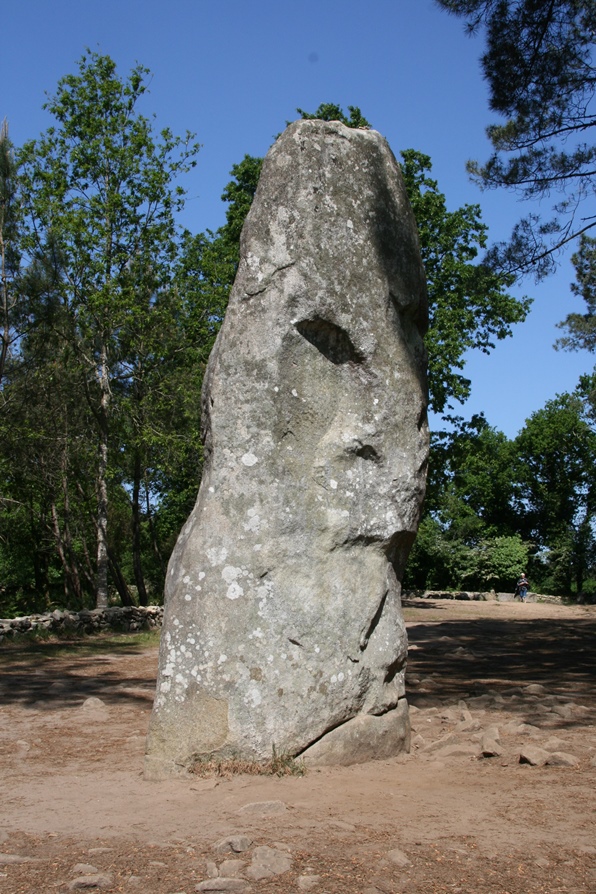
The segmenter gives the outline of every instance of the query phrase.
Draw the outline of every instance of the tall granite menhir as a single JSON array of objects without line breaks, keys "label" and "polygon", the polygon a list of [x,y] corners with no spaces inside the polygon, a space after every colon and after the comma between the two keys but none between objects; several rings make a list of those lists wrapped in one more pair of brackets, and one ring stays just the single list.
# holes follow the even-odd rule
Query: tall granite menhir
[{"label": "tall granite menhir", "polygon": [[155,778],[188,768],[195,759],[211,756],[266,760],[273,752],[300,755],[312,763],[348,763],[390,756],[409,747],[409,722],[403,684],[407,642],[401,611],[399,579],[417,528],[424,490],[428,443],[423,335],[427,317],[424,276],[414,222],[395,157],[379,133],[315,119],[290,124],[267,154],[255,199],[242,234],[240,264],[226,317],[209,362],[203,395],[205,466],[197,503],[179,538],[169,565],[156,699],[147,742],[146,777]]}]

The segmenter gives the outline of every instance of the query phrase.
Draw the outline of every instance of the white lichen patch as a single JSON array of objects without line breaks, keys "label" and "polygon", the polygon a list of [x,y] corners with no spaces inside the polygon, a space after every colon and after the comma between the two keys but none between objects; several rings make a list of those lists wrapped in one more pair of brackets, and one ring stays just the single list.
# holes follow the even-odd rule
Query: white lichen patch
[{"label": "white lichen patch", "polygon": [[230,584],[236,580],[242,575],[242,568],[230,565],[226,565],[222,570],[221,575],[226,583]]},{"label": "white lichen patch", "polygon": [[251,452],[247,452],[241,457],[241,461],[244,466],[250,467],[254,466],[258,461],[258,457]]},{"label": "white lichen patch", "polygon": [[261,520],[258,515],[254,515],[249,518],[248,522],[243,524],[244,530],[253,532],[258,533],[261,528]]},{"label": "white lichen patch", "polygon": [[247,701],[250,703],[252,707],[256,707],[262,703],[262,697],[261,693],[256,685],[252,685],[247,691]]},{"label": "white lichen patch", "polygon": [[226,597],[229,599],[234,600],[245,594],[243,589],[237,582],[233,582],[228,588],[226,592]]},{"label": "white lichen patch", "polygon": [[227,551],[225,547],[215,547],[207,550],[207,556],[210,562],[213,566],[218,565],[224,563],[227,557]]}]

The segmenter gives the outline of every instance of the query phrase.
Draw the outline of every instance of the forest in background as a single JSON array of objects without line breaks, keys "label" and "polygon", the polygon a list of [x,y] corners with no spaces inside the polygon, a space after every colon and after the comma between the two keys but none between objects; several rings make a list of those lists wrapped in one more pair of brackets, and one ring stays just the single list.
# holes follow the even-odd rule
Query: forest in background
[{"label": "forest in background", "polygon": [[[123,79],[109,57],[89,52],[79,60],[77,72],[62,78],[47,106],[56,123],[37,139],[14,148],[5,122],[0,135],[0,244],[2,267],[2,319],[0,353],[0,616],[52,609],[160,602],[169,552],[195,501],[201,475],[200,394],[205,366],[223,316],[238,262],[240,233],[256,189],[262,160],[248,155],[235,166],[221,196],[227,206],[225,226],[194,235],[176,223],[184,202],[183,175],[196,162],[198,146],[190,133],[179,139],[166,130],[160,132],[137,110],[150,73],[139,65]],[[530,302],[508,294],[516,276],[511,246],[517,247],[516,264],[527,247],[513,237],[508,251],[488,249],[488,235],[478,204],[448,210],[427,155],[409,148],[398,156],[417,223],[429,290],[429,404],[445,426],[433,433],[427,497],[419,534],[406,570],[406,586],[511,590],[521,570],[527,572],[533,589],[568,596],[596,593],[593,468],[596,455],[596,375],[586,373],[573,393],[558,395],[531,415],[512,441],[480,415],[467,420],[453,411],[469,396],[470,382],[464,377],[464,356],[470,348],[487,352],[527,315]],[[586,300],[587,313],[565,319],[562,348],[594,350],[596,242],[585,232],[578,235],[573,289]],[[357,127],[370,126],[358,108],[322,104],[314,114],[296,110],[304,117],[319,117]],[[545,275],[545,259],[532,259]]]}]

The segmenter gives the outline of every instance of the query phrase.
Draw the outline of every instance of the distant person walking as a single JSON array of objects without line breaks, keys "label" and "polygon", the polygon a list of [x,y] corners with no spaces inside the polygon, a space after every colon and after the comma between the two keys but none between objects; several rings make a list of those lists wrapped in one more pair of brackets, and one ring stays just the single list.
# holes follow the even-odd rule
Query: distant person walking
[{"label": "distant person walking", "polygon": [[526,577],[525,573],[522,573],[516,584],[515,593],[514,595],[519,595],[521,601],[525,602],[527,594],[529,587],[529,583]]}]

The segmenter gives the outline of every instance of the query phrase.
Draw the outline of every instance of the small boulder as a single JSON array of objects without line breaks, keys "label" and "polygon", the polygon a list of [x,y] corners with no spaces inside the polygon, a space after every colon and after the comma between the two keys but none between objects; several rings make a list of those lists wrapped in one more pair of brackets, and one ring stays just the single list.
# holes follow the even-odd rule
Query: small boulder
[{"label": "small boulder", "polygon": [[545,763],[549,766],[568,767],[573,768],[579,766],[579,759],[573,755],[565,752],[555,751],[549,755]]},{"label": "small boulder", "polygon": [[242,894],[249,890],[248,886],[245,880],[237,878],[216,877],[204,880],[195,886],[195,891],[200,892],[210,892],[210,894],[238,894]]},{"label": "small boulder", "polygon": [[543,766],[552,755],[544,749],[534,745],[525,745],[521,752],[519,759],[519,763],[526,763],[532,766]]},{"label": "small boulder", "polygon": [[93,889],[103,889],[110,888],[113,882],[111,874],[92,874],[78,877],[69,883],[68,887],[70,890]]},{"label": "small boulder", "polygon": [[246,871],[246,875],[253,879],[258,880],[280,875],[290,870],[292,865],[292,858],[288,853],[266,846],[261,846],[254,849],[253,854],[252,862]]},{"label": "small boulder", "polygon": [[387,853],[388,859],[395,864],[401,867],[406,867],[412,865],[411,861],[405,853],[399,849],[393,849]]},{"label": "small boulder", "polygon": [[238,859],[229,859],[224,861],[223,861],[219,867],[218,874],[219,876],[231,878],[237,878],[242,876],[247,864],[243,861]]},{"label": "small boulder", "polygon": [[481,748],[482,756],[486,758],[501,756],[503,752],[502,748],[495,739],[485,734],[482,739]]},{"label": "small boulder", "polygon": [[[229,853],[242,853],[250,848],[252,841],[247,835],[233,835],[232,836],[228,836],[220,840],[213,845],[213,850],[220,854]],[[255,806],[250,804],[244,806],[247,807]]]}]

